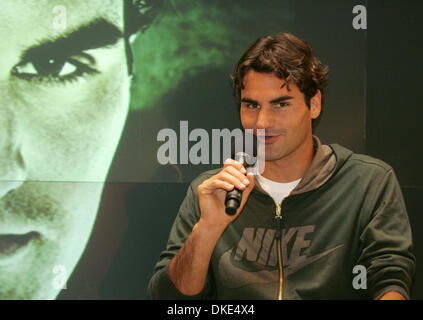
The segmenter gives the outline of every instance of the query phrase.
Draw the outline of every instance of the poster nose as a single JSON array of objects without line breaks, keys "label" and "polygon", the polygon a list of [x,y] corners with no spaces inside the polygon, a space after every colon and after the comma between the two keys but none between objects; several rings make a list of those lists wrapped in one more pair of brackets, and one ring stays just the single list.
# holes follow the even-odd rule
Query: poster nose
[{"label": "poster nose", "polygon": [[25,165],[18,144],[16,130],[16,126],[13,112],[2,106],[0,106],[0,127],[2,128],[0,132],[0,198],[10,191],[19,187],[22,185],[26,177],[25,170]]}]

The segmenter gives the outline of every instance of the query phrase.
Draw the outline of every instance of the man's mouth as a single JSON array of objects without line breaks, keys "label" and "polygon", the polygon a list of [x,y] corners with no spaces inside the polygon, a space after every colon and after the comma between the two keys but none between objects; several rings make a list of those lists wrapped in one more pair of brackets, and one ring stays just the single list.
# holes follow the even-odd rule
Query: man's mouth
[{"label": "man's mouth", "polygon": [[262,143],[264,142],[266,144],[270,144],[275,142],[279,139],[280,135],[279,134],[277,135],[272,135],[258,136],[258,141]]},{"label": "man's mouth", "polygon": [[33,231],[25,234],[0,234],[0,265],[10,262],[14,260],[25,253],[30,246],[30,243],[34,240],[40,237],[40,233]]}]

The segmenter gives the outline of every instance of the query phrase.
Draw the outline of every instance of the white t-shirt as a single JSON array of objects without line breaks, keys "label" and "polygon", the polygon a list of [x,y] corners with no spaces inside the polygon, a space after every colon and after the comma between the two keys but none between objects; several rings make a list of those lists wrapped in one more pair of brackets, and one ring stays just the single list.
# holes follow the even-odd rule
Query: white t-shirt
[{"label": "white t-shirt", "polygon": [[301,180],[301,178],[297,180],[291,182],[285,183],[276,182],[268,179],[260,175],[257,175],[256,178],[258,182],[264,191],[265,191],[273,198],[275,202],[280,204],[284,198],[288,196],[294,188],[298,185]]}]

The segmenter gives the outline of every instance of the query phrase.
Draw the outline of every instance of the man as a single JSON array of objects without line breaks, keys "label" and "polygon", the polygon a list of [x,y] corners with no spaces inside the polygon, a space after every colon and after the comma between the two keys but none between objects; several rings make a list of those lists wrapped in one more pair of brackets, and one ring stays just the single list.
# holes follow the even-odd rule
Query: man
[{"label": "man", "polygon": [[129,44],[129,36],[151,24],[158,1],[123,1],[119,0],[27,1],[6,0],[2,2],[0,35],[4,42],[1,52],[0,85],[1,98],[0,111],[1,132],[0,148],[0,299],[54,299],[64,285],[85,248],[96,216],[105,178],[117,146],[127,115],[132,61]]},{"label": "man", "polygon": [[[284,299],[409,299],[416,258],[412,252],[411,232],[400,188],[392,169],[382,161],[364,155],[360,155],[336,144],[323,146],[317,137],[312,135],[312,129],[321,113],[328,71],[315,56],[306,42],[292,35],[284,33],[261,38],[249,48],[239,61],[233,79],[235,92],[240,106],[240,117],[244,129],[265,129],[265,135],[257,137],[265,146],[265,170],[260,176],[247,175],[244,166],[232,160],[226,161],[223,169],[206,172],[193,181],[172,228],[166,250],[162,252],[149,286],[149,297],[154,298]],[[234,216],[226,215],[223,204],[226,192],[235,187],[243,191],[241,206]],[[359,282],[355,277],[358,269],[363,273]]]}]

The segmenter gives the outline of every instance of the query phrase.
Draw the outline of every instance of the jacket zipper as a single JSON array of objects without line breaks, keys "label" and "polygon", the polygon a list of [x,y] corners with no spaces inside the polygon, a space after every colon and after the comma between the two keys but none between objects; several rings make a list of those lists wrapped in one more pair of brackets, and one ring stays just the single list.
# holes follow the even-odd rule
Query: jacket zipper
[{"label": "jacket zipper", "polygon": [[281,204],[275,202],[276,208],[275,216],[275,220],[279,222],[278,225],[278,229],[276,234],[277,248],[278,263],[279,269],[279,287],[278,300],[282,300],[283,277],[283,273],[282,266],[283,265],[281,249],[281,229],[282,225]]}]

